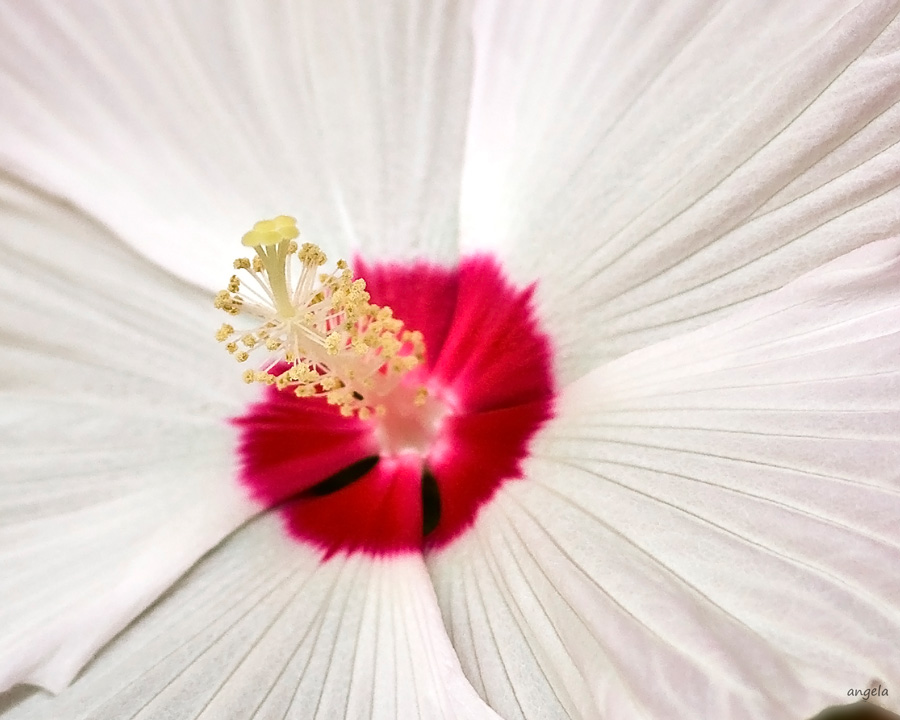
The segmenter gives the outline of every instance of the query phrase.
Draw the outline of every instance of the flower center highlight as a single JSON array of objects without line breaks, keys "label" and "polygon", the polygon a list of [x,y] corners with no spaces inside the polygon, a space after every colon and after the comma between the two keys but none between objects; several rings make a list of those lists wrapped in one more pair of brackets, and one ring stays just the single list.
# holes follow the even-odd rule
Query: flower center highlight
[{"label": "flower center highlight", "polygon": [[356,257],[354,265],[366,279],[357,278],[343,260],[332,273],[318,273],[326,258],[317,245],[298,245],[295,219],[283,216],[257,223],[242,240],[257,256],[235,260],[234,267],[250,276],[246,283],[234,275],[214,304],[238,321],[250,318],[252,327],[239,331],[227,323],[216,334],[239,363],[256,360],[243,379],[267,385],[260,399],[233,421],[240,431],[241,481],[264,507],[278,509],[290,534],[299,541],[320,548],[324,554],[359,552],[382,555],[445,545],[470,527],[478,512],[504,482],[518,478],[532,436],[552,412],[553,389],[549,341],[538,328],[531,302],[533,288],[518,289],[505,279],[497,262],[486,256],[467,257],[454,270],[420,262],[412,264],[369,264]]},{"label": "flower center highlight", "polygon": [[[241,243],[256,250],[255,258],[237,258],[233,267],[248,274],[253,284],[247,287],[236,274],[216,297],[215,306],[229,314],[249,316],[258,324],[239,334],[231,324],[222,324],[216,335],[238,362],[247,362],[253,352],[263,349],[269,354],[261,370],[245,370],[245,383],[259,382],[293,390],[297,397],[324,396],[330,404],[337,405],[346,417],[358,413],[362,419],[387,412],[383,400],[391,393],[406,373],[420,365],[426,352],[421,332],[404,329],[403,322],[393,317],[391,308],[371,304],[364,279],[355,279],[345,260],[338,260],[335,272],[317,275],[317,269],[328,261],[318,246],[308,243],[298,246],[295,240],[299,235],[295,219],[284,215],[258,222],[244,235]],[[411,399],[415,405],[425,403],[426,389],[420,386]]]}]

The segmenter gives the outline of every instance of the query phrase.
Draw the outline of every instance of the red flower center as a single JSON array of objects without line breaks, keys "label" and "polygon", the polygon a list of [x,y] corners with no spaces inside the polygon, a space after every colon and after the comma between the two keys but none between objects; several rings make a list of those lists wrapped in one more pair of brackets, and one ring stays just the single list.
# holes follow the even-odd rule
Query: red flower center
[{"label": "red flower center", "polygon": [[[504,278],[494,260],[481,256],[467,259],[451,270],[421,263],[410,265],[371,265],[358,261],[354,267],[366,281],[373,303],[390,306],[407,327],[423,332],[427,361],[400,384],[387,400],[385,415],[364,420],[346,416],[320,398],[297,398],[293,393],[267,387],[263,399],[234,421],[240,431],[241,479],[259,502],[282,513],[291,536],[321,548],[327,557],[337,552],[361,551],[378,555],[412,551],[446,544],[472,524],[478,512],[503,483],[521,477],[521,464],[535,431],[552,415],[553,389],[549,340],[538,328],[532,304],[533,287],[519,290]],[[424,384],[429,394],[425,404],[414,404],[412,395]]]}]

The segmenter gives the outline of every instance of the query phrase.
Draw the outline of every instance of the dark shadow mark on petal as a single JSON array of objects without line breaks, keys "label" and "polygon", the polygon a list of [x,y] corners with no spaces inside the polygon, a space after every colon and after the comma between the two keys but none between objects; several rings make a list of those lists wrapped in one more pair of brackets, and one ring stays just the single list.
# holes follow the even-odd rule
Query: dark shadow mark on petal
[{"label": "dark shadow mark on petal", "polygon": [[337,472],[295,496],[294,498],[322,497],[336,492],[369,473],[380,461],[380,456],[370,456],[360,460]]},{"label": "dark shadow mark on petal", "polygon": [[441,500],[437,481],[433,473],[427,468],[423,469],[421,490],[422,500],[423,526],[423,537],[427,536],[436,529],[440,521],[441,509]]}]

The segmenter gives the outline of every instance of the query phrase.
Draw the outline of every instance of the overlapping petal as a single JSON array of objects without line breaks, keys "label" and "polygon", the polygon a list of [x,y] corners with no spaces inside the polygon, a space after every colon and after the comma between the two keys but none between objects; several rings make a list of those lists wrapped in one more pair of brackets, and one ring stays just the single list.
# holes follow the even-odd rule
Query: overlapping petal
[{"label": "overlapping petal", "polygon": [[534,1],[513,3],[485,0],[477,5],[475,20],[475,80],[467,139],[461,215],[463,249],[495,248],[517,281],[542,280],[537,297],[559,349],[559,373],[567,382],[624,353],[712,322],[747,300],[772,290],[844,252],[900,231],[900,143],[900,5],[894,0],[842,0],[797,6],[791,3],[668,2],[612,3]]},{"label": "overlapping petal", "polygon": [[252,522],[205,559],[167,596],[105,650],[74,687],[59,697],[29,696],[8,712],[10,720],[64,717],[73,720],[147,720],[164,716],[183,719],[316,718],[395,718],[499,720],[467,683],[445,632],[422,557],[413,555],[374,561],[363,556],[337,556],[322,564],[319,553],[289,540],[274,515]]},{"label": "overlapping petal", "polygon": [[258,509],[234,479],[234,434],[224,421],[247,401],[241,383],[234,383],[234,367],[209,334],[215,317],[207,299],[117,242],[103,229],[67,207],[5,178],[0,185],[0,253],[0,459],[0,688],[24,681],[59,691],[98,649],[132,620],[201,556]]},{"label": "overlapping petal", "polygon": [[267,3],[210,1],[185,3],[156,0],[152,2],[6,3],[0,10],[4,38],[0,52],[0,93],[7,99],[0,108],[0,161],[30,181],[73,202],[157,262],[192,281],[217,289],[233,257],[233,242],[257,219],[287,213],[297,216],[305,238],[345,255],[358,246],[382,258],[423,254],[442,261],[456,256],[459,180],[470,79],[469,11],[467,2],[420,3],[414,0],[368,3],[352,1]]},{"label": "overlapping petal", "polygon": [[896,366],[900,345],[900,239],[867,245],[750,304],[727,320],[622,357],[568,387],[560,401],[558,415],[537,443],[526,481],[505,486],[469,536],[429,559],[444,616],[466,672],[483,697],[505,717],[805,717],[871,683],[900,681],[900,578],[891,570],[900,564],[900,369]]}]

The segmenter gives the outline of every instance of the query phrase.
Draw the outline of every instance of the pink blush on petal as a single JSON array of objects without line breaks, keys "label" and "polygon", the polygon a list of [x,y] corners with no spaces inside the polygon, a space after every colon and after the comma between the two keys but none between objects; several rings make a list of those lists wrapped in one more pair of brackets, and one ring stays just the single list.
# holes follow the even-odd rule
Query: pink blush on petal
[{"label": "pink blush on petal", "polygon": [[539,330],[533,307],[533,286],[520,291],[504,278],[498,264],[491,258],[478,256],[462,261],[459,270],[459,289],[455,314],[430,378],[442,391],[455,411],[449,416],[427,459],[437,483],[441,500],[441,520],[434,532],[426,539],[429,546],[445,545],[473,523],[478,511],[505,481],[521,478],[521,462],[527,454],[529,440],[551,415],[554,392],[549,338]]},{"label": "pink blush on petal", "polygon": [[459,272],[420,262],[410,265],[388,264],[370,264],[358,257],[353,264],[359,276],[365,278],[372,303],[393,308],[395,317],[402,320],[408,328],[422,332],[426,343],[426,366],[430,370],[439,356],[454,319],[459,291]]},{"label": "pink blush on petal", "polygon": [[549,338],[538,328],[533,306],[533,286],[519,290],[504,278],[499,266],[491,257],[476,256],[462,261],[459,270],[457,303],[451,324],[432,373],[432,379],[454,398],[460,413],[467,414],[518,406],[534,402],[550,401],[554,394]]},{"label": "pink blush on petal", "polygon": [[447,544],[473,524],[480,508],[489,501],[504,482],[521,478],[521,462],[527,454],[528,442],[538,427],[551,416],[550,404],[540,401],[498,410],[452,417],[448,421],[446,431],[428,459],[428,464],[436,480],[441,501],[441,520],[434,532],[428,535],[426,542],[427,547],[439,547]]},{"label": "pink blush on petal", "polygon": [[362,551],[374,556],[381,556],[420,550],[422,544],[421,459],[411,455],[382,458],[372,470],[340,490],[320,497],[304,497],[287,504],[283,511],[286,524],[292,535],[319,548],[326,559],[338,552]]},{"label": "pink blush on petal", "polygon": [[[262,400],[234,421],[241,433],[242,481],[264,506],[278,508],[292,537],[319,548],[326,557],[338,552],[363,552],[374,555],[403,553],[446,544],[470,527],[479,510],[505,481],[521,478],[521,464],[533,435],[552,414],[553,388],[550,342],[538,327],[533,308],[533,287],[519,290],[506,280],[494,259],[482,256],[465,259],[453,270],[419,262],[411,265],[354,263],[359,275],[365,278],[372,303],[389,306],[408,328],[423,333],[427,360],[385,403],[388,415],[364,421],[345,417],[322,399],[297,398],[291,393],[268,388]],[[412,406],[413,387],[421,384],[429,390],[426,406]]]},{"label": "pink blush on petal", "polygon": [[378,454],[379,450],[369,424],[354,418],[343,417],[336,408],[321,401],[302,400],[291,393],[268,387],[263,391],[263,399],[249,408],[246,414],[232,421],[240,432],[241,481],[250,488],[253,498],[268,508],[308,490],[316,484],[363,458]]}]

